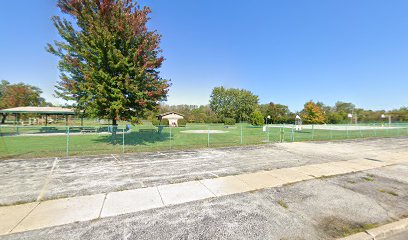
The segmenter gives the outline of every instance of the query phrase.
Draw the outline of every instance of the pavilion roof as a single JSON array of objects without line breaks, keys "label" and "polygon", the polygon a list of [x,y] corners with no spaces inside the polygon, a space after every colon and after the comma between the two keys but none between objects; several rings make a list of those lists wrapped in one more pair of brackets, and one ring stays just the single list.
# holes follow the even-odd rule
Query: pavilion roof
[{"label": "pavilion roof", "polygon": [[75,111],[73,109],[60,107],[36,107],[29,106],[25,107],[18,107],[0,110],[0,113],[7,113],[11,114],[22,113],[41,114],[60,115],[75,115]]}]

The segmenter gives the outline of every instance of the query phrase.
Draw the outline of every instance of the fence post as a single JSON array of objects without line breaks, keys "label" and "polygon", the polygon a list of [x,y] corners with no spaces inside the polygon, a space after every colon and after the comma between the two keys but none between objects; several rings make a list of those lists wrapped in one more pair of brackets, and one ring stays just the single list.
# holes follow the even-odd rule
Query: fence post
[{"label": "fence post", "polygon": [[360,134],[361,139],[363,137],[361,127],[362,126],[358,125]]},{"label": "fence post", "polygon": [[346,132],[347,136],[346,139],[349,139],[349,134],[348,125],[346,125]]},{"label": "fence post", "polygon": [[312,124],[312,140],[314,140],[314,124]]},{"label": "fence post", "polygon": [[374,132],[374,136],[377,137],[377,133],[376,128],[377,128],[375,124],[376,123],[373,124],[374,128],[373,126]]},{"label": "fence post", "polygon": [[330,127],[329,132],[331,141],[333,138],[333,125],[329,125]]},{"label": "fence post", "polygon": [[210,147],[210,124],[208,127],[207,141],[207,147]]},{"label": "fence post", "polygon": [[170,134],[170,151],[172,148],[172,128],[169,124]]},{"label": "fence post", "polygon": [[125,150],[125,129],[123,126],[122,133],[123,133],[122,136],[122,154],[124,154]]},{"label": "fence post", "polygon": [[268,144],[270,141],[270,136],[269,129],[268,125],[266,125],[267,135]]},{"label": "fence post", "polygon": [[67,135],[66,150],[66,156],[69,157],[69,147],[70,133],[70,128],[71,127],[67,126]]},{"label": "fence post", "polygon": [[284,137],[284,129],[282,125],[280,128],[280,141],[281,143],[285,140],[283,139]]},{"label": "fence post", "polygon": [[243,144],[243,128],[241,124],[240,129],[240,143]]},{"label": "fence post", "polygon": [[294,125],[292,125],[292,142],[296,141],[295,140],[294,131]]}]

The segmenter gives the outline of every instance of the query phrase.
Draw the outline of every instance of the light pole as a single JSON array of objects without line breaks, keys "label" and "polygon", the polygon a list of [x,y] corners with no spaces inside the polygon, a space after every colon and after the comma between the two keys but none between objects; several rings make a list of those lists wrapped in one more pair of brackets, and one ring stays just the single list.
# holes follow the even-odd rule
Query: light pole
[{"label": "light pole", "polygon": [[386,119],[384,118],[388,118],[389,127],[391,124],[391,115],[387,115],[383,114],[382,113],[381,118]]}]

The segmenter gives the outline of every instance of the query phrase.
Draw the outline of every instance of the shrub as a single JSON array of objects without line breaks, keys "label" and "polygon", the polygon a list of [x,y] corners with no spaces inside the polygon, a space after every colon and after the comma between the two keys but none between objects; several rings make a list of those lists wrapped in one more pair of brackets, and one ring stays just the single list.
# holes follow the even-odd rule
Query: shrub
[{"label": "shrub", "polygon": [[154,119],[150,122],[152,122],[152,125],[156,126],[160,125],[160,121],[158,119]]},{"label": "shrub", "polygon": [[224,118],[224,124],[227,125],[235,125],[236,122],[235,119],[231,118]]},{"label": "shrub", "polygon": [[259,110],[255,110],[251,115],[250,117],[250,121],[252,125],[257,126],[263,125],[264,122],[264,118],[262,114]]},{"label": "shrub", "polygon": [[162,119],[160,124],[160,120],[156,119],[153,119],[152,121],[152,125],[157,126],[161,125],[164,126],[168,126],[169,124],[169,123],[168,119]]},{"label": "shrub", "polygon": [[179,127],[185,127],[187,123],[187,120],[183,119],[179,119],[177,122]]},{"label": "shrub", "polygon": [[218,118],[215,116],[208,116],[208,117],[204,119],[204,123],[223,123],[223,121],[222,121]]}]

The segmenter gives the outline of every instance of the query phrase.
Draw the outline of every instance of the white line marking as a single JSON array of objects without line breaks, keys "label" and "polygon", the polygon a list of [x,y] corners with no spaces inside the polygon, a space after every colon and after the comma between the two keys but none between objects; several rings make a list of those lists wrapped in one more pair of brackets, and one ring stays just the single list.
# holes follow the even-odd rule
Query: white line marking
[{"label": "white line marking", "polygon": [[54,160],[53,165],[49,174],[39,194],[36,201],[38,202],[41,201],[47,189],[49,183],[52,177],[53,173],[58,161],[58,158],[54,158],[56,159]]},{"label": "white line marking", "polygon": [[216,173],[209,172],[209,173],[217,178],[219,178],[219,175],[215,174]]},{"label": "white line marking", "polygon": [[120,162],[121,161],[112,154],[111,155],[116,161]]}]

